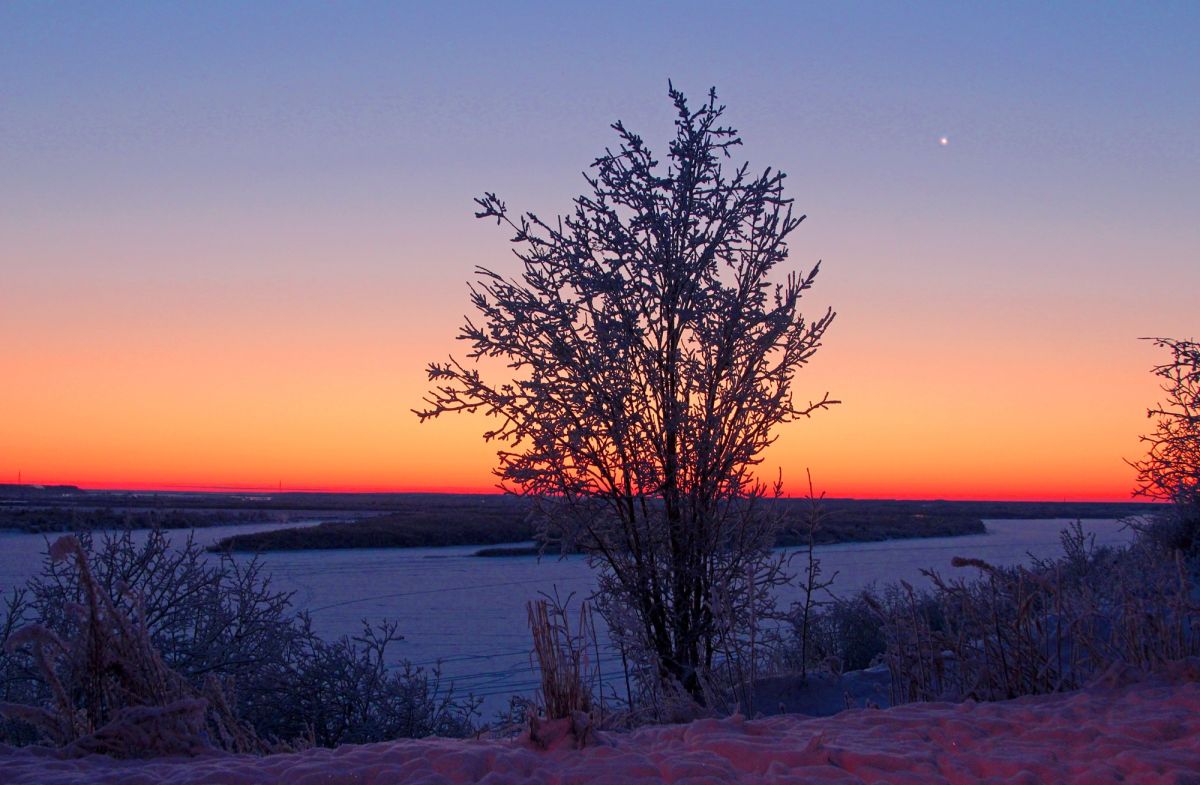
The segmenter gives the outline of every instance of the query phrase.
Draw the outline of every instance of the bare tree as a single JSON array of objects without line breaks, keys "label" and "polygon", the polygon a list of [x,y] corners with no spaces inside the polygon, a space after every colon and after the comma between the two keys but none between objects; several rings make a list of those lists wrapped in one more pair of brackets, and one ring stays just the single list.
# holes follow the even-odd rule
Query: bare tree
[{"label": "bare tree", "polygon": [[[477,216],[508,226],[523,270],[514,279],[480,266],[470,296],[480,322],[468,320],[457,337],[469,343],[468,362],[431,363],[427,373],[434,388],[417,414],[423,420],[448,412],[483,412],[498,421],[484,439],[502,442],[497,472],[503,488],[542,499],[544,536],[582,549],[601,570],[601,591],[631,614],[639,651],[666,680],[682,684],[695,699],[703,701],[702,677],[711,669],[718,642],[745,623],[779,574],[766,564],[779,522],[754,503],[769,490],[753,474],[778,425],[836,403],[827,396],[799,406],[792,398],[792,378],[815,352],[834,315],[829,309],[810,322],[799,310],[801,296],[812,286],[820,264],[772,283],[770,273],[788,257],[787,239],[802,221],[783,194],[784,174],[770,169],[752,175],[748,165],[723,167],[741,141],[734,129],[718,125],[724,110],[711,90],[706,103],[693,111],[680,91],[669,88],[677,115],[664,169],[639,136],[616,122],[619,148],[606,150],[584,175],[591,192],[575,198],[572,214],[548,222],[531,213],[513,215],[494,193],[479,199]],[[512,370],[510,379],[484,380],[477,361],[499,358]]]},{"label": "bare tree", "polygon": [[1153,373],[1161,379],[1166,400],[1147,410],[1147,416],[1156,419],[1156,427],[1153,433],[1141,437],[1141,441],[1149,446],[1145,458],[1131,464],[1138,471],[1136,495],[1173,502],[1175,544],[1188,550],[1195,546],[1200,533],[1200,343],[1156,337],[1153,344],[1171,351],[1171,360],[1154,368]]}]

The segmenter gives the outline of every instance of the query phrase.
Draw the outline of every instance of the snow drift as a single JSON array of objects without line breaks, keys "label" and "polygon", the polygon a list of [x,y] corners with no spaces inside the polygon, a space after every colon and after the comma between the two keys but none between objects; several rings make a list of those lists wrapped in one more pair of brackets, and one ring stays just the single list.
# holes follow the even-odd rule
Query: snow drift
[{"label": "snow drift", "polygon": [[0,748],[0,782],[9,785],[119,784],[124,785],[390,785],[396,783],[616,783],[898,783],[1200,783],[1200,662],[1191,660],[1158,677],[1136,675],[1117,669],[1086,689],[1074,693],[1023,698],[1001,703],[911,704],[885,710],[857,709],[827,719],[788,715],[756,720],[733,717],[603,736],[599,746],[543,752],[522,741],[409,740],[259,757],[218,753],[196,758],[122,762],[99,756],[64,761],[45,749]]}]

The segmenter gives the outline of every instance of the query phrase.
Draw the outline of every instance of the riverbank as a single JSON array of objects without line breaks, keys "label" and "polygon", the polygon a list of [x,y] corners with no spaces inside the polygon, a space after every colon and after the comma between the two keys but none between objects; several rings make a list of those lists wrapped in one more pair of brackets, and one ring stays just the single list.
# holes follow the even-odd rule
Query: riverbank
[{"label": "riverbank", "polygon": [[[215,526],[300,523],[306,524],[254,533],[237,533],[221,540],[213,549],[249,552],[480,545],[480,555],[516,556],[537,554],[535,526],[529,521],[530,501],[520,497],[498,494],[96,491],[67,486],[0,485],[0,529],[37,533],[118,529],[201,529]],[[1110,519],[1151,513],[1155,504],[1120,503],[947,501],[824,499],[820,505],[824,520],[815,537],[816,545],[982,534],[984,519]],[[783,514],[784,525],[777,544],[788,548],[807,544],[808,500],[783,499],[764,502],[765,509]]]},{"label": "riverbank", "polygon": [[[523,511],[473,509],[465,511],[432,510],[416,514],[395,514],[350,521],[325,522],[317,525],[235,535],[221,540],[209,549],[216,551],[325,550],[329,549],[438,547],[461,545],[489,545],[476,552],[477,556],[493,557],[538,555],[542,549],[538,544],[526,544],[536,539],[537,532]],[[883,514],[874,511],[841,509],[829,513],[815,534],[815,544],[867,542],[920,537],[943,537],[985,533],[982,519],[966,515],[927,515],[911,512]],[[776,543],[782,547],[795,547],[808,543],[808,533],[797,518],[789,516]]]},{"label": "riverbank", "polygon": [[[539,553],[535,527],[529,519],[529,501],[513,496],[445,496],[425,499],[402,511],[350,521],[332,521],[313,526],[285,528],[227,537],[212,546],[212,550],[252,552],[376,548],[401,548],[480,545],[479,556],[527,556]],[[951,537],[985,533],[984,519],[1082,519],[1118,518],[1151,512],[1156,506],[1147,504],[866,500],[835,499],[821,501],[822,522],[815,535],[815,544],[821,545],[932,537]],[[783,499],[764,503],[768,510],[783,514],[784,524],[776,544],[785,547],[798,547],[808,543],[807,519],[809,506],[807,500]]]},{"label": "riverbank", "polygon": [[156,528],[169,530],[198,529],[221,526],[290,521],[301,517],[296,511],[244,510],[235,509],[217,510],[130,508],[85,508],[69,506],[68,507],[0,508],[0,528],[31,533],[77,532],[95,530],[146,529]]}]

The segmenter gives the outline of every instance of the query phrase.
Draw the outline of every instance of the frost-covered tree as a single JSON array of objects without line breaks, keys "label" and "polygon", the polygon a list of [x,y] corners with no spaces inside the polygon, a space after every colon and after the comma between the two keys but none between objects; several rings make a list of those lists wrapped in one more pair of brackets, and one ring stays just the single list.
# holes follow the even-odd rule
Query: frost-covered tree
[{"label": "frost-covered tree", "polygon": [[1200,343],[1164,338],[1153,339],[1156,346],[1170,350],[1171,360],[1154,368],[1153,373],[1160,378],[1165,399],[1147,411],[1147,416],[1156,420],[1155,431],[1140,438],[1148,446],[1145,458],[1131,464],[1138,471],[1136,495],[1172,502],[1179,545],[1192,548],[1200,536]]},{"label": "frost-covered tree", "polygon": [[[732,651],[738,635],[749,635],[777,573],[767,565],[777,523],[754,503],[768,491],[753,472],[779,425],[834,403],[828,396],[798,405],[792,394],[793,377],[815,352],[834,316],[828,308],[812,321],[800,312],[800,298],[813,284],[819,265],[772,281],[771,275],[788,257],[787,239],[802,221],[783,192],[784,173],[727,163],[741,141],[735,130],[718,124],[724,110],[713,91],[697,110],[673,86],[669,93],[678,117],[664,166],[620,121],[613,125],[621,143],[595,160],[570,214],[548,222],[531,213],[515,214],[492,192],[479,199],[477,216],[510,227],[521,272],[513,278],[480,266],[470,295],[478,320],[468,319],[458,337],[471,345],[466,359],[431,364],[427,371],[433,389],[418,416],[423,420],[448,412],[484,412],[498,423],[484,437],[503,443],[496,472],[506,489],[540,498],[545,536],[582,549],[601,570],[602,607],[616,633],[667,682],[678,683],[703,702],[703,679],[721,653]],[[511,371],[501,379],[485,379],[479,361],[502,360]]]}]

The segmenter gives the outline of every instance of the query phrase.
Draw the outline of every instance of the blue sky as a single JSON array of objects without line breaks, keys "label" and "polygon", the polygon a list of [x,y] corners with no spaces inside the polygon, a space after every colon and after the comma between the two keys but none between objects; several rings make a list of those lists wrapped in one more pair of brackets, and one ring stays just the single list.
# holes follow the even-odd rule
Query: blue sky
[{"label": "blue sky", "polygon": [[[661,150],[670,131],[668,78],[698,100],[715,84],[753,165],[781,168],[807,222],[792,246],[797,265],[826,261],[813,306],[834,305],[842,314],[813,380],[851,400],[816,440],[861,440],[913,414],[889,439],[911,444],[939,411],[959,412],[935,439],[945,448],[926,474],[960,463],[970,444],[954,440],[1012,379],[1045,387],[996,414],[1027,446],[1046,430],[1045,409],[1070,411],[1081,384],[1101,400],[1068,417],[1056,440],[1088,443],[1096,419],[1107,421],[1113,479],[1135,444],[1154,351],[1134,340],[1141,334],[1194,335],[1200,275],[1200,5],[1193,3],[920,4],[680,3],[205,3],[10,3],[0,7],[0,292],[0,328],[27,353],[12,358],[31,382],[0,405],[32,408],[46,390],[92,383],[67,357],[152,357],[218,374],[235,372],[208,359],[234,334],[280,378],[303,382],[299,361],[338,366],[338,343],[365,347],[362,364],[394,372],[401,381],[343,368],[360,385],[379,385],[402,398],[420,387],[422,362],[444,354],[466,305],[465,282],[475,264],[505,265],[504,237],[471,219],[473,196],[494,189],[515,206],[554,215],[584,186],[578,173],[614,139],[607,125],[619,117]],[[135,422],[115,384],[98,417],[117,432]],[[428,438],[389,412],[375,411],[387,439],[424,444]],[[73,447],[0,430],[38,460]],[[167,387],[131,407],[191,410]],[[40,405],[44,427],[80,400]],[[831,446],[827,459],[849,472],[854,454]],[[263,456],[280,441],[266,428]],[[272,395],[266,376],[252,395]],[[895,464],[926,460],[897,453]],[[54,367],[32,356],[64,358]]]}]

